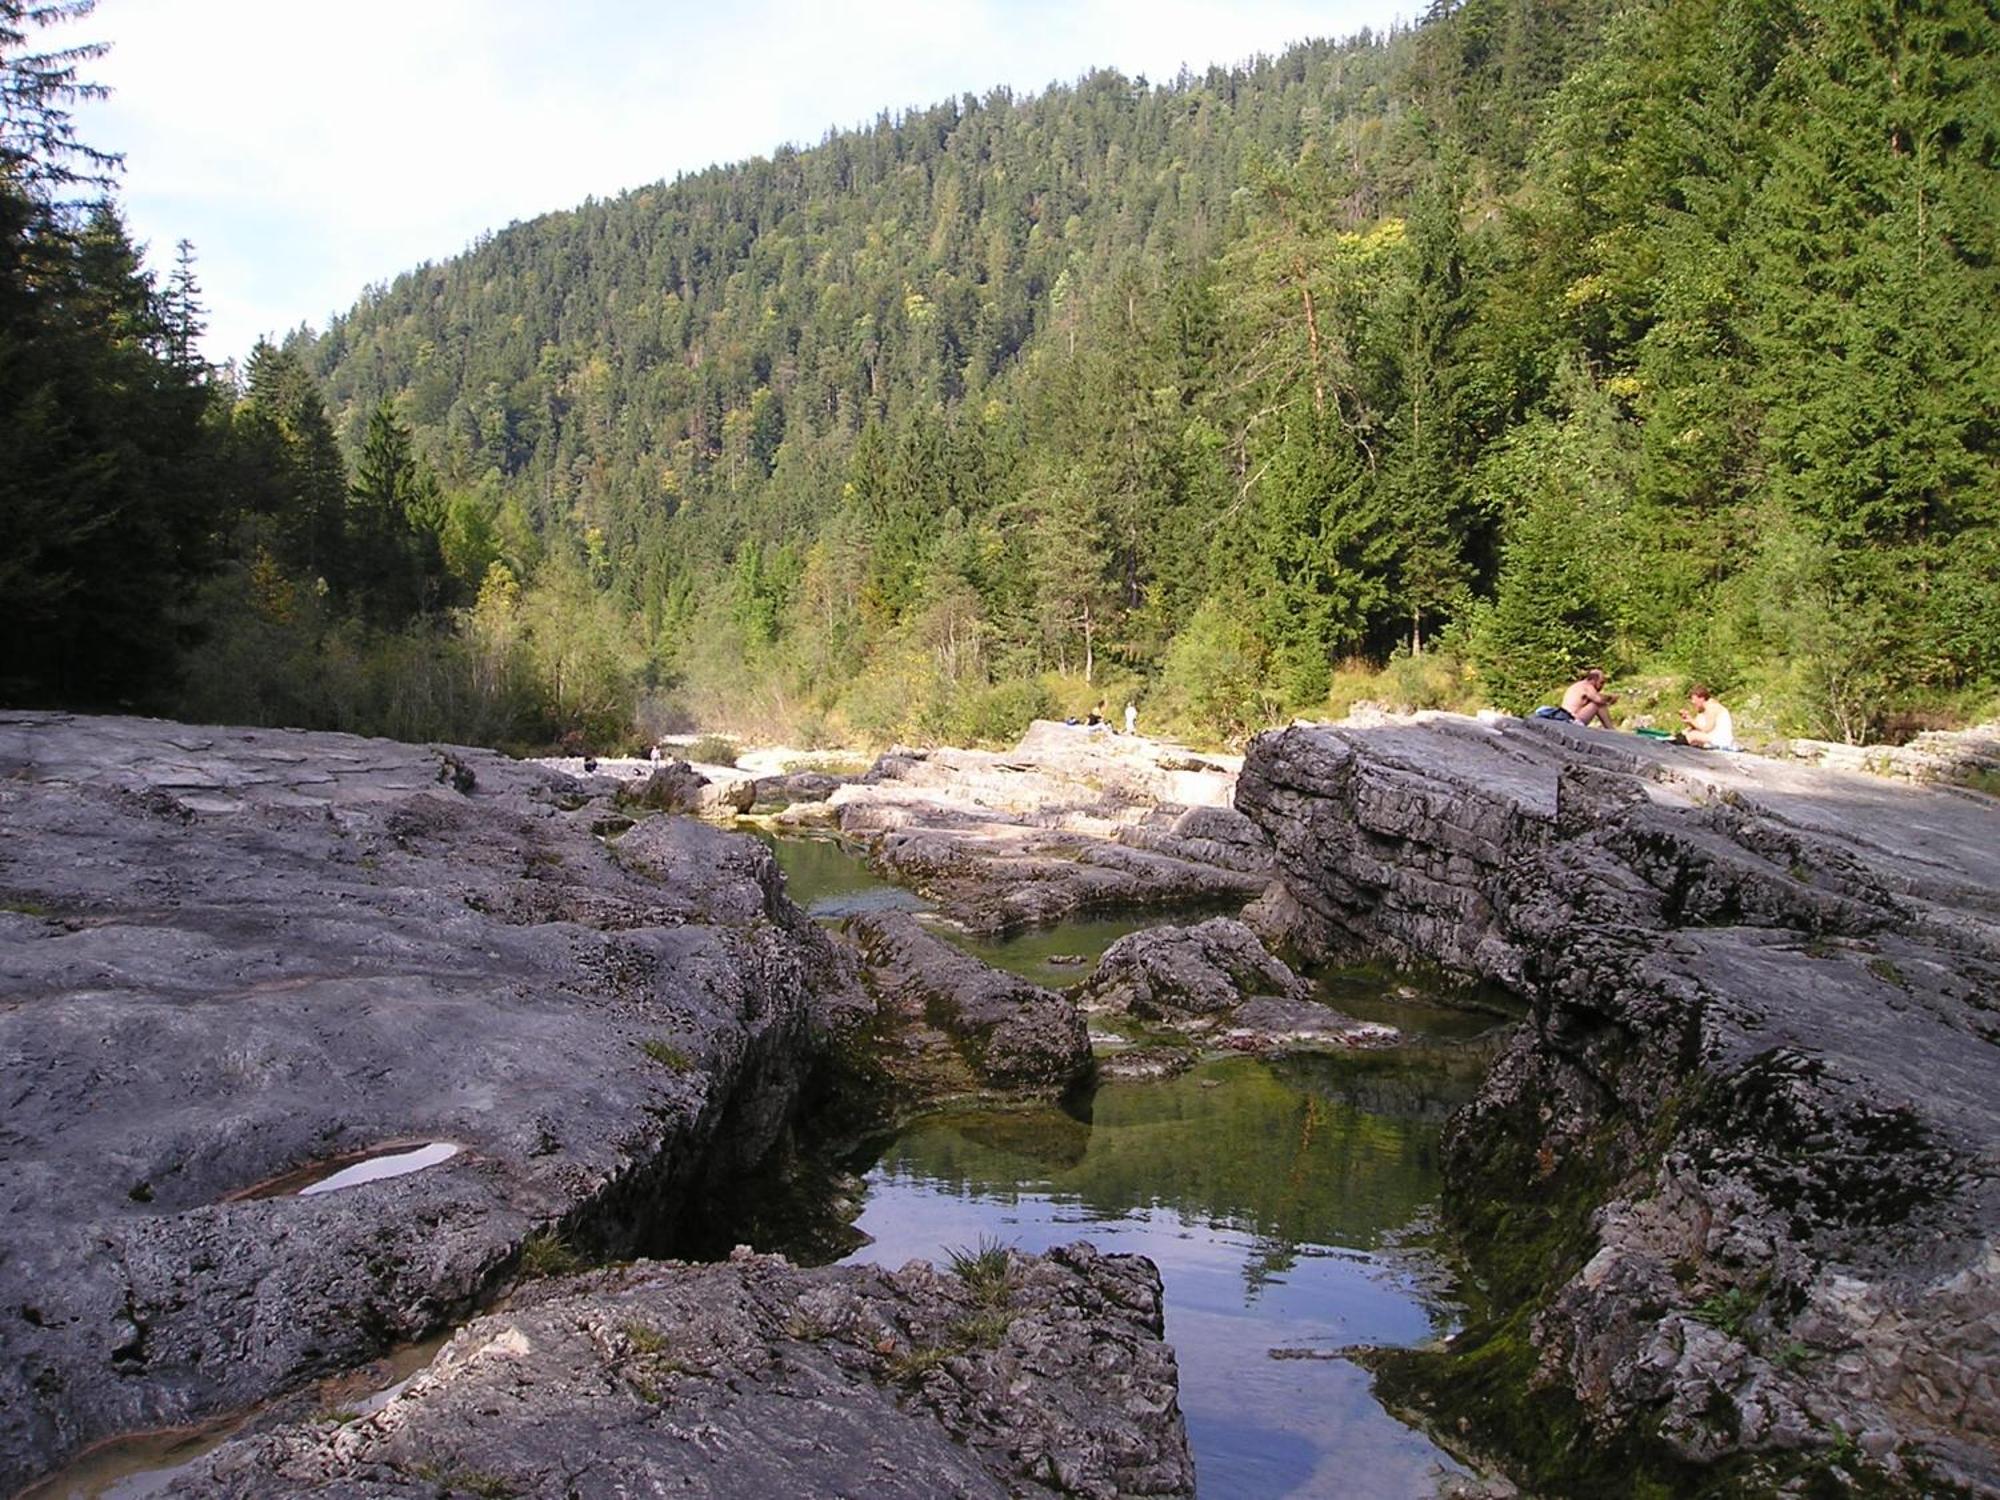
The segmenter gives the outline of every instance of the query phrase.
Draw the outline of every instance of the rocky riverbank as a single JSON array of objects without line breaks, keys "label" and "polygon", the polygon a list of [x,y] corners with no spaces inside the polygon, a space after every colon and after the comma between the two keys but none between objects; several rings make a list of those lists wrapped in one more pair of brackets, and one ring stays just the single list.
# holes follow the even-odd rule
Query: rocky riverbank
[{"label": "rocky riverbank", "polygon": [[608,1495],[994,1497],[1038,1493],[1095,1497],[1192,1495],[1194,1472],[1176,1407],[1174,1355],[1162,1341],[1161,1282],[1148,1261],[1070,1246],[1040,1258],[989,1252],[942,1271],[918,1261],[893,1272],[870,1267],[800,1270],[775,1257],[743,1255],[713,1266],[642,1263],[531,1288],[461,1331],[430,1368],[378,1412],[340,1412],[234,1442],[190,1470],[168,1493],[225,1497],[283,1495]]},{"label": "rocky riverbank", "polygon": [[1389,951],[1504,983],[1531,1001],[1532,1018],[1449,1133],[1449,1208],[1483,1284],[1482,1317],[1443,1354],[1391,1362],[1389,1385],[1413,1405],[1503,1451],[1525,1479],[1558,1491],[1653,1483],[1661,1493],[1775,1492],[1785,1486],[1871,1484],[1905,1494],[2000,1489],[2000,1049],[2000,805],[1982,796],[1554,726],[1430,716],[1372,728],[1292,728],[1252,744],[1236,804],[1271,835],[1285,892],[1259,910],[1306,952]]},{"label": "rocky riverbank", "polygon": [[1013,751],[891,750],[860,779],[839,785],[823,800],[796,804],[776,814],[779,826],[836,827],[886,874],[926,896],[946,916],[973,932],[998,933],[1048,923],[1077,913],[1137,909],[1171,911],[1242,905],[1270,882],[1270,854],[1257,830],[1229,805],[1237,765],[1225,758],[1199,756],[1169,743],[1057,723],[1037,722]]},{"label": "rocky riverbank", "polygon": [[[875,1014],[850,955],[787,900],[764,847],[687,818],[615,810],[604,787],[484,752],[282,731],[209,729],[138,720],[6,712],[0,724],[0,1064],[8,1083],[0,1198],[9,1225],[0,1270],[0,1486],[9,1492],[109,1434],[198,1423],[371,1359],[389,1347],[459,1322],[514,1278],[518,1265],[701,1249],[724,1229],[716,1209],[787,1137],[825,1056]],[[373,1159],[397,1175],[347,1188],[326,1174]],[[1153,1408],[1163,1452],[1181,1441],[1169,1389]]]}]

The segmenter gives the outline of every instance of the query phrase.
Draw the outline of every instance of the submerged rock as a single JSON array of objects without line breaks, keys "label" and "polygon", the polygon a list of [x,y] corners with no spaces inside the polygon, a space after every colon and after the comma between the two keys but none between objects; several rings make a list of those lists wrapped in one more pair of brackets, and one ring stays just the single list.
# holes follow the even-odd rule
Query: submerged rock
[{"label": "submerged rock", "polygon": [[[1263,905],[1292,941],[1323,954],[1358,947],[1436,961],[1516,988],[1533,1014],[1448,1134],[1449,1205],[1503,1307],[1535,1309],[1519,1359],[1506,1329],[1467,1335],[1483,1360],[1480,1390],[1564,1392],[1599,1436],[1675,1464],[1723,1465],[1751,1490],[1833,1465],[1865,1465],[1879,1482],[1912,1494],[1954,1485],[2000,1494],[2000,1040],[2000,805],[1974,796],[1550,725],[1426,715],[1370,728],[1292,728],[1254,742],[1237,789],[1238,805],[1272,836],[1286,897]],[[1462,1412],[1504,1442],[1505,1410]]]},{"label": "submerged rock", "polygon": [[[763,846],[683,818],[646,818],[611,849],[589,831],[607,810],[570,778],[480,750],[428,748],[329,734],[191,727],[136,719],[0,712],[0,1067],[10,1086],[1,1156],[0,1491],[11,1492],[108,1433],[199,1422],[449,1324],[507,1277],[529,1239],[610,1255],[671,1249],[714,1191],[735,1181],[782,1138],[827,1038],[870,1010],[846,956],[789,902]],[[399,1177],[312,1196],[245,1196],[280,1175],[405,1141],[459,1144],[453,1158]]]},{"label": "submerged rock", "polygon": [[168,1493],[226,1496],[479,1493],[528,1495],[865,1496],[1192,1496],[1194,1470],[1176,1398],[1175,1358],[1162,1338],[1161,1281],[1149,1261],[1072,1246],[1035,1258],[1000,1252],[969,1258],[958,1275],[917,1262],[893,1272],[866,1266],[802,1271],[777,1258],[746,1255],[709,1267],[644,1264],[537,1287],[468,1326],[395,1402],[368,1416],[310,1423],[232,1442],[204,1460]]},{"label": "submerged rock", "polygon": [[904,1086],[921,1096],[962,1092],[968,1087],[1037,1094],[1061,1094],[1088,1076],[1091,1059],[1085,1024],[1075,1004],[1066,997],[991,966],[930,933],[906,912],[883,912],[850,918],[844,930],[858,945],[865,982],[883,1009],[878,1028],[887,1038],[881,1060]]}]

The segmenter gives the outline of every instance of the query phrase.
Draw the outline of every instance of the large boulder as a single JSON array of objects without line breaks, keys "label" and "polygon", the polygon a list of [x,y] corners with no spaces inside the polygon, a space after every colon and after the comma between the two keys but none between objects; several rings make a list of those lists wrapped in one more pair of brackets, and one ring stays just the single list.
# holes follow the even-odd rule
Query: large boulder
[{"label": "large boulder", "polygon": [[[771,854],[755,842],[681,818],[645,819],[613,849],[589,831],[607,811],[570,778],[486,752],[287,731],[198,728],[137,719],[0,712],[0,1070],[9,1087],[1,1161],[0,1491],[11,1492],[96,1440],[124,1430],[193,1424],[449,1325],[509,1277],[531,1236],[602,1254],[670,1251],[784,1134],[828,1040],[869,1012],[845,954],[787,901]],[[457,1153],[409,1175],[301,1197],[289,1176],[430,1142]]]},{"label": "large boulder", "polygon": [[882,1050],[883,1062],[921,1093],[949,1093],[964,1087],[1043,1095],[1064,1093],[1088,1076],[1091,1058],[1086,1026],[1075,1004],[1062,995],[988,965],[928,931],[907,912],[881,912],[851,918],[843,929],[858,945],[864,980],[883,1010],[882,1028],[897,1034]]},{"label": "large boulder", "polygon": [[1227,918],[1214,918],[1192,926],[1162,926],[1129,934],[1113,943],[1077,994],[1086,1007],[1128,1011],[1147,1019],[1168,1020],[1212,1016],[1231,1011],[1253,996],[1272,995],[1309,1001],[1315,988],[1268,951],[1244,922]]},{"label": "large boulder", "polygon": [[[1129,934],[1107,948],[1093,974],[1072,992],[1084,1010],[1126,1013],[1205,1041],[1216,1041],[1235,1050],[1268,1052],[1300,1047],[1321,1048],[1389,1045],[1400,1039],[1394,1027],[1357,1021],[1319,1001],[1317,987],[1268,951],[1247,924],[1231,918],[1214,918],[1192,926],[1165,925]],[[1138,1065],[1122,1057],[1115,1072],[1130,1077]]]},{"label": "large boulder", "polygon": [[955,1274],[915,1262],[895,1272],[869,1267],[799,1270],[776,1258],[746,1255],[709,1267],[642,1264],[535,1288],[468,1326],[396,1400],[369,1415],[337,1415],[231,1443],[198,1464],[167,1493],[222,1497],[476,1494],[903,1497],[1192,1496],[1195,1476],[1177,1403],[1173,1352],[1162,1340],[1161,1281],[1149,1262],[1076,1245],[1041,1256],[977,1255]]},{"label": "large boulder", "polygon": [[1719,1465],[1749,1490],[1859,1469],[1895,1492],[2000,1488],[2000,1116],[2000,804],[1981,796],[1551,725],[1427,715],[1370,728],[1294,728],[1254,742],[1237,788],[1238,806],[1268,831],[1278,855],[1289,940],[1322,953],[1358,947],[1433,962],[1511,986],[1531,1002],[1531,1019],[1448,1134],[1448,1204],[1497,1302],[1497,1318],[1458,1341],[1478,1379],[1442,1375],[1429,1386],[1444,1411],[1454,1391],[1487,1393],[1464,1417],[1504,1443],[1523,1403],[1560,1392],[1598,1435],[1663,1466]]}]

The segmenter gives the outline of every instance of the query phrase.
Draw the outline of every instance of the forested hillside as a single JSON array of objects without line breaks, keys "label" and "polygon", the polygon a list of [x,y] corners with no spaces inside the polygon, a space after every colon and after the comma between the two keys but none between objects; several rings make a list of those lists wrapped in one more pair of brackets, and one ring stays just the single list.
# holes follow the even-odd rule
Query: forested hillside
[{"label": "forested hillside", "polygon": [[1779,0],[1466,0],[1416,27],[1157,83],[1104,72],[1028,99],[995,91],[515,226],[368,294],[323,334],[257,350],[222,428],[240,495],[189,598],[180,702],[193,711],[525,744],[574,734],[605,746],[677,720],[799,738],[1004,738],[1032,714],[1137,698],[1148,721],[1214,740],[1355,698],[1527,707],[1588,659],[1664,694],[1706,678],[1755,726],[1856,738],[1987,709],[2000,685],[2000,26],[1981,0],[1899,6]]}]

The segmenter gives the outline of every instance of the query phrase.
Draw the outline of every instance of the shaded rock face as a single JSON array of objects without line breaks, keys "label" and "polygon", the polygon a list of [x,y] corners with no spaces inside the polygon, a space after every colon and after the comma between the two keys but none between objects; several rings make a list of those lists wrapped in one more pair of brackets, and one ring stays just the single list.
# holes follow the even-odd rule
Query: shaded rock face
[{"label": "shaded rock face", "polygon": [[[647,819],[611,849],[588,831],[604,812],[566,778],[481,751],[428,749],[337,735],[193,728],[151,721],[2,713],[0,724],[0,1074],[9,1081],[0,1159],[0,1349],[0,1490],[10,1491],[106,1433],[193,1422],[373,1355],[461,1316],[511,1268],[527,1235],[555,1225],[580,1249],[625,1253],[671,1247],[678,1223],[779,1139],[825,1035],[869,1011],[846,957],[784,898],[778,870],[763,846],[684,819]],[[317,1196],[245,1197],[245,1191],[314,1162],[411,1142],[454,1142],[458,1155],[414,1174]]]},{"label": "shaded rock face", "polygon": [[1274,839],[1293,939],[1324,951],[1359,945],[1432,960],[1513,986],[1532,1001],[1532,1018],[1448,1135],[1451,1206],[1472,1239],[1533,1257],[1518,1226],[1554,1217],[1552,1279],[1507,1288],[1535,1301],[1533,1381],[1571,1393],[1603,1435],[1657,1436],[1679,1461],[1784,1464],[1835,1452],[1912,1491],[1948,1482],[2000,1494],[2000,1091],[2000,808],[1978,797],[1567,728],[1425,716],[1373,729],[1289,729],[1252,744],[1237,801]]},{"label": "shaded rock face", "polygon": [[640,1265],[539,1287],[463,1330],[397,1400],[365,1418],[292,1427],[227,1444],[168,1492],[220,1496],[482,1493],[601,1496],[668,1493],[720,1497],[833,1495],[1006,1497],[1010,1495],[1187,1496],[1195,1491],[1170,1349],[1162,1342],[1161,1282],[1149,1262],[1077,1246],[981,1266],[962,1277],[917,1262],[895,1272],[863,1267],[802,1271],[767,1256],[702,1267]]},{"label": "shaded rock face", "polygon": [[858,945],[865,982],[881,1006],[887,1035],[880,1060],[907,1090],[927,1098],[983,1088],[1051,1095],[1064,1093],[1089,1075],[1091,1056],[1086,1028],[1077,1006],[1064,996],[988,965],[928,932],[908,913],[888,912],[851,918],[843,930]]},{"label": "shaded rock face", "polygon": [[615,789],[624,804],[656,811],[723,817],[749,811],[756,800],[758,783],[750,779],[733,777],[717,782],[695,770],[687,761],[673,761],[650,772],[635,787],[608,777],[600,779]]},{"label": "shaded rock face", "polygon": [[1126,935],[1106,950],[1095,973],[1080,989],[1080,996],[1089,1006],[1125,1010],[1150,1020],[1214,1015],[1232,1009],[1254,995],[1278,995],[1307,1000],[1314,988],[1268,951],[1245,924],[1233,919],[1215,918],[1190,927],[1164,926]]},{"label": "shaded rock face", "polygon": [[916,889],[970,930],[989,933],[1046,924],[1081,911],[1138,908],[1188,909],[1242,904],[1269,883],[1270,854],[1258,827],[1229,806],[1234,765],[1193,760],[1171,744],[1038,722],[1012,753],[892,749],[859,782],[838,786],[824,805],[788,809],[779,822],[836,823],[843,834],[866,846],[881,871]]}]

